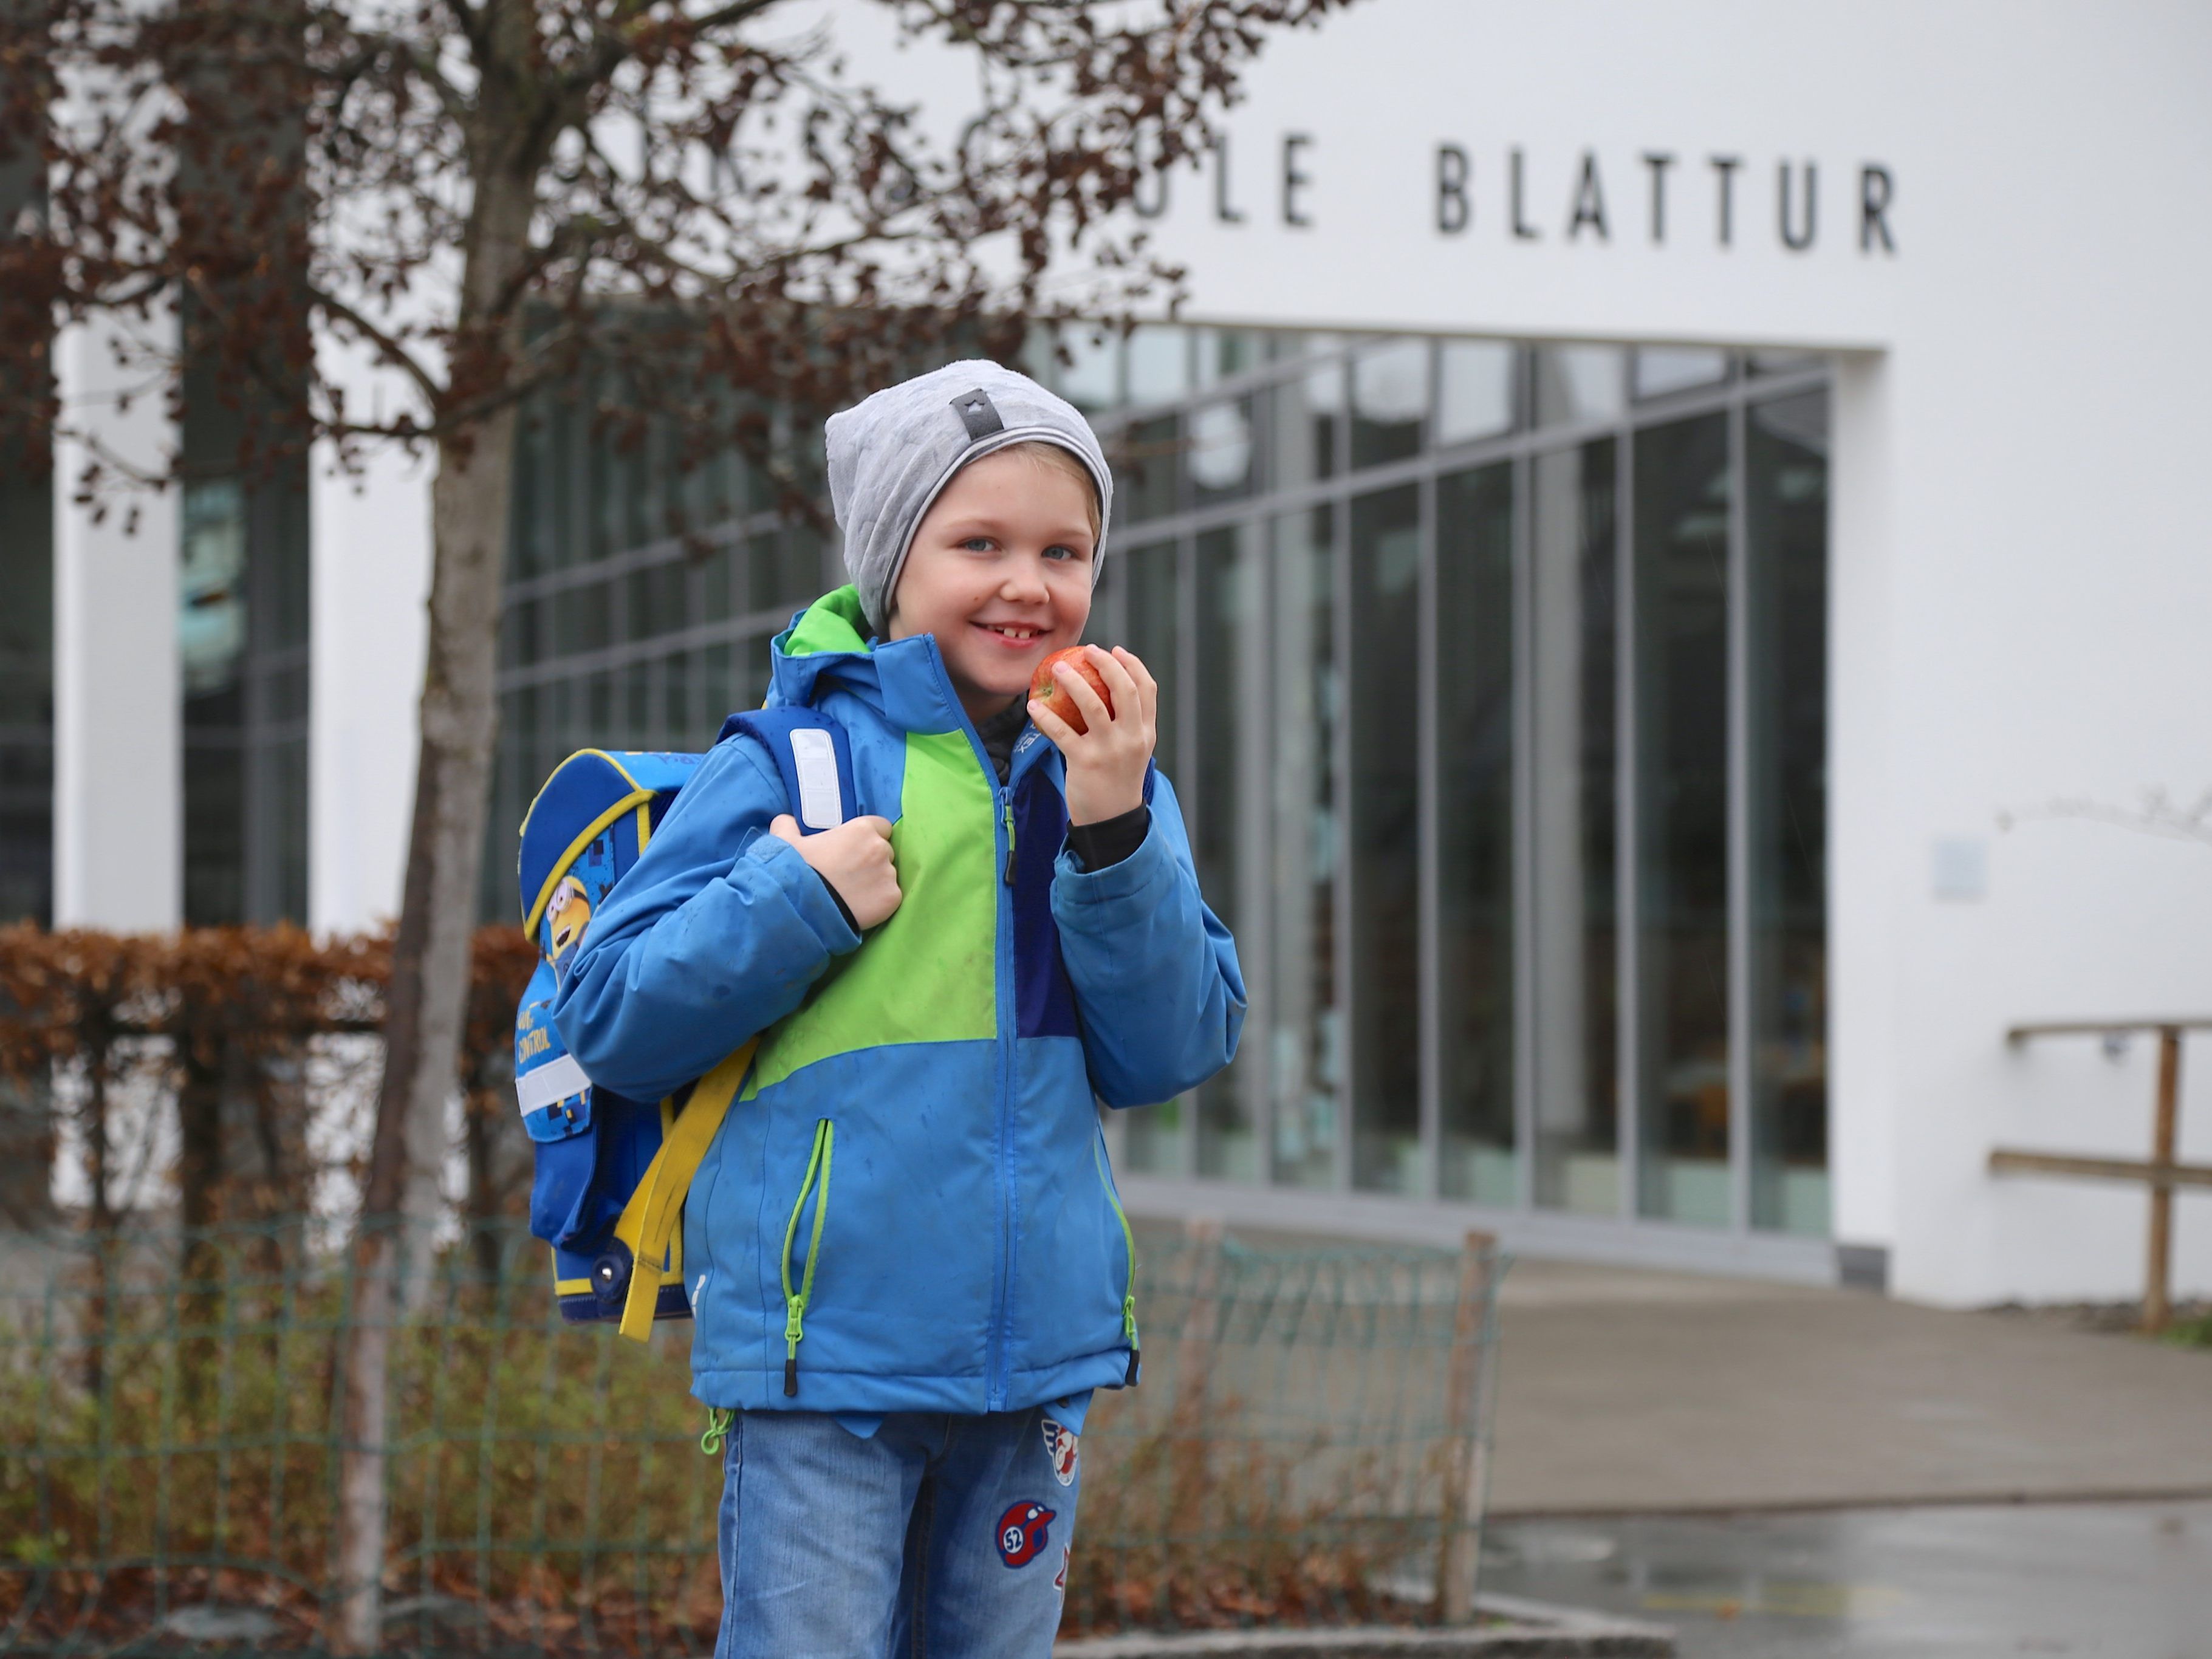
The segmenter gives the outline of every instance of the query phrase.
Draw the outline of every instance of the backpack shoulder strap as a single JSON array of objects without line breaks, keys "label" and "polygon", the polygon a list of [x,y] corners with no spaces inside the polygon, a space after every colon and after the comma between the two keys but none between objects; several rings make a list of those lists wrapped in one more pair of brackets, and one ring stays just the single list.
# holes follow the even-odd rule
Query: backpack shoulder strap
[{"label": "backpack shoulder strap", "polygon": [[[750,1067],[760,1039],[756,1035],[698,1081],[665,1133],[661,1146],[623,1209],[615,1236],[629,1251],[630,1273],[619,1325],[620,1334],[641,1342],[649,1336],[689,1187]],[[717,744],[742,734],[761,744],[776,764],[789,807],[805,834],[834,828],[846,821],[855,799],[848,736],[838,723],[805,706],[782,706],[729,715],[717,738]]]},{"label": "backpack shoulder strap", "polygon": [[732,714],[716,738],[718,744],[737,735],[749,736],[763,747],[777,766],[789,806],[804,834],[836,828],[853,814],[856,799],[848,736],[841,724],[808,707],[782,704],[774,708]]}]

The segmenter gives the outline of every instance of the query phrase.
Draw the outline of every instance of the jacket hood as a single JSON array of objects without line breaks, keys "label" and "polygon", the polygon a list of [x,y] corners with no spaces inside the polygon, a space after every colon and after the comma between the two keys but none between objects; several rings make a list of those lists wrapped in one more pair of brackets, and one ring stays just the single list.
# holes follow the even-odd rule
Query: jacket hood
[{"label": "jacket hood", "polygon": [[905,732],[929,733],[963,731],[966,723],[934,639],[924,635],[890,642],[872,637],[856,586],[849,585],[830,592],[793,617],[791,625],[772,641],[769,705],[820,706],[824,691],[833,686],[854,696],[895,727]]}]

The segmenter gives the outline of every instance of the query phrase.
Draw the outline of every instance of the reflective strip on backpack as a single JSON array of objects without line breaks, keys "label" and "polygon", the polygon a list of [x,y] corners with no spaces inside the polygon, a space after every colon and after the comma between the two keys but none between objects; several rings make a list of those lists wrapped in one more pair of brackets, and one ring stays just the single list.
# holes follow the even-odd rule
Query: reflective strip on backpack
[{"label": "reflective strip on backpack", "polygon": [[591,1086],[589,1079],[573,1055],[562,1054],[517,1078],[516,1089],[520,1110],[525,1115],[583,1092]]},{"label": "reflective strip on backpack", "polygon": [[791,730],[789,738],[799,788],[798,818],[803,828],[821,830],[836,828],[845,821],[834,741],[829,732],[816,727]]}]

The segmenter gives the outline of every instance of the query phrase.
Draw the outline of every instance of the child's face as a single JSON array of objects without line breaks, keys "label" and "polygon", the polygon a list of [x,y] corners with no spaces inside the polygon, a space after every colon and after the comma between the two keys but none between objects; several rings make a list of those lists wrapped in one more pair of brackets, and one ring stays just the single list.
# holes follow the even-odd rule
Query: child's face
[{"label": "child's face", "polygon": [[1027,690],[1036,667],[1048,653],[1079,643],[1091,606],[1094,556],[1089,486],[1064,471],[1016,452],[1000,452],[978,459],[958,472],[933,505],[918,529],[894,593],[887,637],[896,640],[927,634],[935,636],[955,688],[971,719],[985,719]]}]

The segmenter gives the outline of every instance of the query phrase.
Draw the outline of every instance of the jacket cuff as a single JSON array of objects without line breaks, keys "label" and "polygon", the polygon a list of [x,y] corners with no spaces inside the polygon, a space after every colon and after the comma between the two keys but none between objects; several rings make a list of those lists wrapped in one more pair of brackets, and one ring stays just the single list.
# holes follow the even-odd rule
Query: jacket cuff
[{"label": "jacket cuff", "polygon": [[1150,828],[1150,806],[1142,804],[1127,812],[1089,824],[1068,826],[1066,840],[1067,848],[1085,872],[1094,872],[1123,861],[1141,845]]},{"label": "jacket cuff", "polygon": [[842,902],[823,878],[789,843],[773,835],[759,834],[744,855],[770,872],[794,910],[816,934],[825,951],[844,955],[858,948],[863,939]]},{"label": "jacket cuff", "polygon": [[1148,820],[1144,838],[1126,858],[1096,870],[1085,870],[1071,848],[1063,849],[1055,863],[1055,896],[1078,905],[1102,904],[1126,900],[1170,882],[1175,872],[1175,860],[1147,808]]}]

